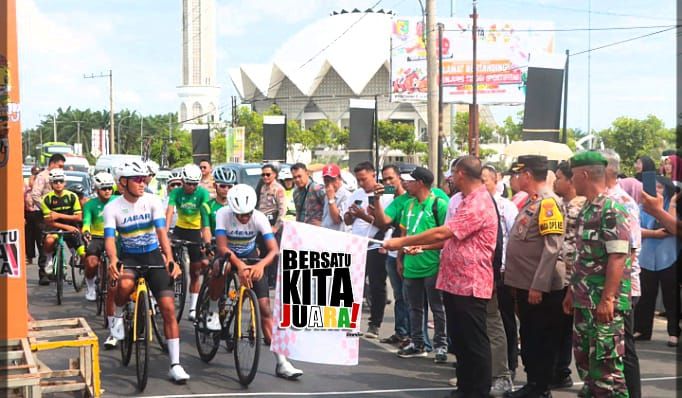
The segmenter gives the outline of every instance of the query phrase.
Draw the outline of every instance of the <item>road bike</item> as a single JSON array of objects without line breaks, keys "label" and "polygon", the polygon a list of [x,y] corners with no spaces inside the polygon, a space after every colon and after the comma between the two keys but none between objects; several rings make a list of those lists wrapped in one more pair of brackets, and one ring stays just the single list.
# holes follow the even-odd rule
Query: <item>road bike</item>
[{"label": "road bike", "polygon": [[[53,270],[57,288],[57,304],[61,306],[63,299],[63,288],[64,282],[71,283],[76,291],[80,292],[85,283],[85,277],[84,268],[80,261],[80,257],[76,254],[75,250],[69,248],[64,239],[64,235],[72,234],[76,236],[81,234],[78,232],[72,232],[60,230],[44,231],[42,236],[51,235],[55,235],[58,237],[54,247],[53,266]],[[69,282],[66,278],[67,253],[71,253],[68,262],[70,266],[72,279]]]},{"label": "road bike", "polygon": [[97,310],[96,315],[98,316],[103,315],[103,327],[108,328],[108,317],[106,311],[106,303],[108,291],[108,257],[105,251],[102,251],[99,256],[99,263],[95,282],[96,286],[96,292],[97,296],[96,300]]},{"label": "road bike", "polygon": [[176,279],[174,288],[176,309],[176,317],[178,324],[181,321],[184,310],[189,283],[188,272],[190,265],[187,246],[197,245],[201,245],[202,243],[171,238],[171,248],[176,266],[181,266],[182,273],[180,277]]}]

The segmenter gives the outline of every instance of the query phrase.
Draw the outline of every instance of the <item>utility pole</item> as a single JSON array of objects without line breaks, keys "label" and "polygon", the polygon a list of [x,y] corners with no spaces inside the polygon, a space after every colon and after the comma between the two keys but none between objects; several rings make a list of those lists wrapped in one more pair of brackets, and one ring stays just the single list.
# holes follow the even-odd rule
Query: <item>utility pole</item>
[{"label": "utility pole", "polygon": [[113,74],[111,68],[107,74],[102,73],[98,75],[91,74],[90,76],[84,75],[84,78],[98,78],[109,77],[109,113],[110,111],[109,120],[109,142],[110,154],[114,154],[116,151],[115,142],[114,119],[113,96]]},{"label": "utility pole", "polygon": [[477,97],[477,37],[478,31],[477,22],[478,14],[477,16],[476,0],[473,0],[473,12],[470,16],[473,20],[472,31],[473,49],[472,72],[472,103],[469,109],[469,154],[478,157],[479,155],[479,123]]},{"label": "utility pole", "polygon": [[438,169],[438,119],[439,115],[438,108],[438,80],[437,76],[438,72],[437,45],[438,34],[436,24],[436,0],[427,0],[426,5],[426,31],[427,79],[428,83],[427,100],[427,109],[428,125],[427,125],[429,145],[429,158],[428,167],[435,173],[439,172]]},{"label": "utility pole", "polygon": [[140,153],[142,157],[144,153],[144,139],[143,124],[144,116],[141,115],[140,118],[140,130],[141,148],[141,152]]},{"label": "utility pole", "polygon": [[53,122],[53,141],[56,142],[57,142],[57,130],[56,115],[52,114]]},{"label": "utility pole", "polygon": [[440,186],[442,182],[443,176],[442,164],[443,158],[443,142],[445,138],[443,128],[443,114],[444,110],[443,103],[443,50],[442,46],[444,25],[441,23],[437,23],[438,31],[438,127],[437,160],[437,169],[434,170],[438,186]]}]

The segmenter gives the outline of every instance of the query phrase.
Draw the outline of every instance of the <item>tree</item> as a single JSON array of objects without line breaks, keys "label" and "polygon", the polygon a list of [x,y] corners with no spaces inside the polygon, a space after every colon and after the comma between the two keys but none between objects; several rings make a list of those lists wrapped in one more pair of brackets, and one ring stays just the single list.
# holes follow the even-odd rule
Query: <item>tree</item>
[{"label": "tree", "polygon": [[378,124],[379,146],[387,148],[400,150],[408,155],[427,151],[427,147],[426,143],[421,142],[416,139],[413,125],[399,122],[393,122],[389,120],[380,120]]},{"label": "tree", "polygon": [[675,130],[671,128],[666,128],[661,120],[655,116],[650,115],[645,119],[637,119],[626,117],[620,117],[613,121],[611,127],[597,133],[602,140],[605,147],[615,150],[621,156],[621,167],[623,172],[627,174],[632,174],[634,170],[634,165],[637,158],[643,155],[651,156],[654,159],[658,159],[663,150],[674,146],[675,142]]},{"label": "tree", "polygon": [[[456,114],[455,124],[452,127],[452,133],[458,147],[464,152],[468,151],[469,121],[469,112],[461,112]],[[484,123],[479,123],[479,139],[480,143],[488,143],[492,141],[493,137],[494,128]]]},{"label": "tree", "polygon": [[523,124],[523,112],[519,111],[515,119],[509,116],[503,121],[502,125],[498,127],[497,131],[498,135],[507,139],[507,142],[520,141],[522,140]]}]

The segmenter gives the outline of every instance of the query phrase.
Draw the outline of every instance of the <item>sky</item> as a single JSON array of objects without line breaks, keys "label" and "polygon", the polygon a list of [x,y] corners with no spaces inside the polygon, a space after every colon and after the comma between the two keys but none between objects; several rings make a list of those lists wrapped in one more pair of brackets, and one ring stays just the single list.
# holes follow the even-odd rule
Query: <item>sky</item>
[{"label": "sky", "polygon": [[[85,75],[113,72],[115,111],[126,108],[145,114],[176,112],[179,106],[176,87],[181,83],[181,0],[17,0],[22,128],[32,128],[60,106],[95,110],[108,109],[108,82],[106,78],[84,79]],[[227,72],[243,64],[268,62],[285,41],[313,21],[327,16],[334,10],[359,8],[363,10],[375,5],[403,16],[421,15],[419,0],[216,0],[217,20],[217,69],[224,117],[229,118],[230,96],[237,94]],[[597,130],[607,128],[619,116],[643,118],[652,113],[670,127],[675,125],[676,61],[676,30],[671,30],[660,34],[591,52],[590,129]],[[674,0],[660,0],[653,3],[634,0],[603,0],[590,2],[592,12],[588,14],[589,0],[478,0],[479,18],[551,21],[557,29],[573,29],[627,27],[652,27],[644,29],[592,30],[590,47],[587,30],[555,32],[556,51],[562,53],[566,49],[574,53],[665,29],[676,23],[676,9]],[[569,73],[568,126],[586,131],[588,126],[588,53],[571,57]],[[449,17],[452,3],[455,17],[467,18],[471,12],[472,1],[439,0],[438,16]],[[515,115],[522,107],[499,106],[492,109],[498,124],[508,115]]]}]

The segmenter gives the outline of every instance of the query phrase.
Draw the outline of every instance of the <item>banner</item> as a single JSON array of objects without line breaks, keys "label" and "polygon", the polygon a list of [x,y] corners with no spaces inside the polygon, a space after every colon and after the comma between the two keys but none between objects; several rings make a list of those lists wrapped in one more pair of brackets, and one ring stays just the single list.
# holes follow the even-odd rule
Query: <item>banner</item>
[{"label": "banner", "polygon": [[109,153],[109,135],[107,130],[99,129],[91,129],[91,148],[90,152],[94,157],[98,157],[101,155],[105,155]]},{"label": "banner", "polygon": [[226,156],[227,162],[242,163],[244,162],[245,152],[245,127],[237,127],[233,128],[227,128],[225,133],[226,135],[226,149],[227,153]]},{"label": "banner", "polygon": [[358,365],[359,341],[368,239],[363,237],[296,222],[284,222],[275,298],[273,334],[270,350],[293,359],[316,363],[342,365]]},{"label": "banner", "polygon": [[[524,104],[526,69],[530,54],[544,53],[549,54],[554,53],[554,33],[546,31],[554,28],[551,22],[492,20],[479,19],[477,29],[477,103],[482,104]],[[404,102],[427,102],[427,77],[425,32],[422,19],[419,17],[395,18],[393,23],[391,59],[391,101]],[[473,74],[472,64],[473,54],[472,23],[470,19],[446,18],[438,20],[444,24],[443,40],[441,44],[443,61],[443,103],[472,103],[472,92]]]}]

